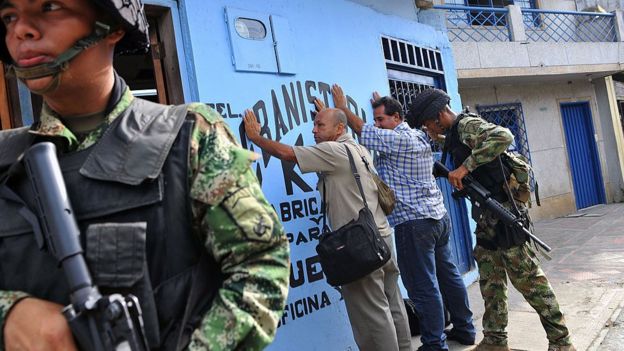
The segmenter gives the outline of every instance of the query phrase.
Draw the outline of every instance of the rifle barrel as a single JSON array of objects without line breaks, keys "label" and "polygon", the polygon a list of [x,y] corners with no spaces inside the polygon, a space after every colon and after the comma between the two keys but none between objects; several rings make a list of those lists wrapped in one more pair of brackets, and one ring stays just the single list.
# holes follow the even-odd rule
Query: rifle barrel
[{"label": "rifle barrel", "polygon": [[547,252],[551,252],[552,250],[548,245],[536,236],[523,226],[520,225],[523,230],[525,233],[527,235],[541,247]]}]

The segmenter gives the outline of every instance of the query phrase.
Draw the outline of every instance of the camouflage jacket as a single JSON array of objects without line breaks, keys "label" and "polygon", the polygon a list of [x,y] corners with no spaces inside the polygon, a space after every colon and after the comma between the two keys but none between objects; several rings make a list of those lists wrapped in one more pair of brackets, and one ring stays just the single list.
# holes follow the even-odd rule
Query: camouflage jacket
[{"label": "camouflage jacket", "polygon": [[[289,244],[274,210],[265,198],[257,180],[249,166],[255,157],[253,153],[239,147],[228,127],[219,115],[204,104],[197,103],[189,105],[189,112],[196,118],[190,148],[190,178],[194,228],[199,228],[208,251],[218,263],[225,278],[210,309],[193,335],[189,350],[261,350],[272,341],[283,310],[288,290],[289,268]],[[69,151],[79,151],[97,143],[107,126],[128,107],[134,98],[127,88],[120,101],[109,114],[101,127],[79,138],[67,128],[53,111],[44,105],[39,125],[30,133],[66,139]],[[5,318],[12,305],[28,295],[17,291],[0,291],[0,349]],[[258,219],[268,216],[274,220],[269,224],[273,234],[270,241],[264,242],[248,240],[245,231],[252,230]],[[234,203],[228,199],[245,196],[245,201],[238,201],[235,211],[230,206]]]},{"label": "camouflage jacket", "polygon": [[469,116],[465,116],[459,121],[458,130],[460,141],[472,149],[472,154],[466,158],[463,164],[471,173],[478,167],[493,160],[499,155],[505,152],[514,139],[513,135],[508,129],[498,125],[490,123],[479,117]]}]

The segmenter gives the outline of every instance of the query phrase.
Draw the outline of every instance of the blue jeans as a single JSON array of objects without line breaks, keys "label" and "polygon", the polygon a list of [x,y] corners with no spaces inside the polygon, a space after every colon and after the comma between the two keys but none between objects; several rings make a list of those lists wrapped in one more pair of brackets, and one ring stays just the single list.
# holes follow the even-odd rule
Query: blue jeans
[{"label": "blue jeans", "polygon": [[449,311],[455,332],[474,337],[476,331],[472,321],[472,313],[469,308],[469,303],[466,289],[456,266],[452,260],[452,253],[449,240],[451,231],[450,218],[446,215],[439,220],[431,219],[423,219],[413,220],[399,224],[394,228],[397,252],[397,259],[403,283],[407,290],[410,299],[414,302],[420,323],[422,350],[448,350],[445,332],[444,305]]}]

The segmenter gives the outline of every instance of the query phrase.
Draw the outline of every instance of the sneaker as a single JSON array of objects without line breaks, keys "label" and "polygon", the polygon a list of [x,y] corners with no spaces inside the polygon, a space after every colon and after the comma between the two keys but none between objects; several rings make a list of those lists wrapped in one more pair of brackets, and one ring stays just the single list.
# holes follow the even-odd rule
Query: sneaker
[{"label": "sneaker", "polygon": [[576,348],[572,345],[549,345],[548,350],[549,351],[576,351]]},{"label": "sneaker", "polygon": [[458,341],[457,342],[463,345],[474,345],[475,343],[475,336],[470,336],[463,333],[459,332],[454,329],[450,329],[443,332],[446,334],[448,340]]}]

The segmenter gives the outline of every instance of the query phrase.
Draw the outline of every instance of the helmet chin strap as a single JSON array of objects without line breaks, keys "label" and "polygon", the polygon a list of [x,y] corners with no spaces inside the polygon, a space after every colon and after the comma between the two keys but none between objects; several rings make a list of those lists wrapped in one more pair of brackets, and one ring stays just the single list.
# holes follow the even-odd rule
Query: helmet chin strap
[{"label": "helmet chin strap", "polygon": [[71,60],[83,51],[96,44],[108,35],[111,31],[111,27],[101,22],[96,22],[95,27],[91,34],[79,40],[70,48],[61,54],[53,62],[48,62],[33,66],[24,68],[13,65],[9,66],[9,71],[22,81],[35,79],[52,76],[52,81],[45,88],[37,90],[33,90],[34,93],[41,94],[54,90],[60,85],[61,73],[67,69]]}]

